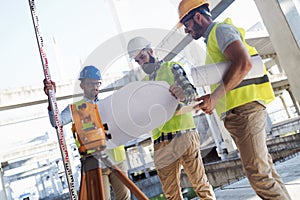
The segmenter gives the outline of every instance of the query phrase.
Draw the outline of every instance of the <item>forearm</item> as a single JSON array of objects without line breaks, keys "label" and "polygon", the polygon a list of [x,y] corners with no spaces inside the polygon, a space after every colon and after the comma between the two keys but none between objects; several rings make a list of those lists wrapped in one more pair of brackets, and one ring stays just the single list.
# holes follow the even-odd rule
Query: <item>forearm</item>
[{"label": "forearm", "polygon": [[241,41],[236,41],[231,44],[227,48],[224,53],[225,56],[230,62],[231,60],[231,64],[228,70],[224,76],[220,85],[213,93],[214,96],[219,98],[227,93],[236,87],[241,83],[252,67],[252,62],[250,56]]},{"label": "forearm", "polygon": [[230,67],[228,71],[225,75],[223,79],[223,83],[224,87],[226,93],[237,87],[243,80],[248,73],[252,66],[251,61],[250,62],[248,58],[244,58],[246,59],[240,61],[237,63],[233,63]]},{"label": "forearm", "polygon": [[[228,70],[228,71],[225,75],[222,82],[212,93],[212,99],[219,99],[230,91],[235,88],[242,82],[244,78],[247,74],[249,70]],[[230,69],[238,69],[234,67],[233,67]],[[239,69],[241,69],[240,67]]]},{"label": "forearm", "polygon": [[[71,122],[72,122],[72,116],[69,106],[67,106],[60,114],[60,121],[62,125],[65,125]],[[55,119],[54,112],[50,110],[49,112],[48,110],[48,114],[49,116],[50,122],[53,127],[57,125],[55,121]]]}]

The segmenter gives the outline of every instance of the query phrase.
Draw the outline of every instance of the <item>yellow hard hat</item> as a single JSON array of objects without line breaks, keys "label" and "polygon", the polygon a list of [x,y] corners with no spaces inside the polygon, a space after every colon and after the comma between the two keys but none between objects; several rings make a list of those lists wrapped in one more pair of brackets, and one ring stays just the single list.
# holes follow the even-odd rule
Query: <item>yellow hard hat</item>
[{"label": "yellow hard hat", "polygon": [[183,0],[179,3],[178,10],[179,18],[178,27],[181,27],[182,25],[181,20],[191,11],[196,8],[201,6],[205,4],[208,6],[209,6],[209,2],[205,0]]}]

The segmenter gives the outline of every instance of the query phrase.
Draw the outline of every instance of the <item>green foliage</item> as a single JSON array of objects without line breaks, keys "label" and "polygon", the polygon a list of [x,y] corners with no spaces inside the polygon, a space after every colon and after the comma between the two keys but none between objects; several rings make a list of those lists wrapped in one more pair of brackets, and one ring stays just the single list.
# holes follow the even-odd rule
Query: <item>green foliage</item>
[{"label": "green foliage", "polygon": [[[197,198],[197,194],[194,192],[193,188],[187,188],[183,189],[186,190],[183,195],[184,195],[184,198],[191,199],[195,198],[196,196]],[[152,198],[149,199],[151,200],[166,200],[165,196],[163,195],[165,194],[161,194]]]},{"label": "green foliage", "polygon": [[151,200],[166,200],[165,196],[163,195],[165,194],[161,194],[152,198],[149,199]]}]

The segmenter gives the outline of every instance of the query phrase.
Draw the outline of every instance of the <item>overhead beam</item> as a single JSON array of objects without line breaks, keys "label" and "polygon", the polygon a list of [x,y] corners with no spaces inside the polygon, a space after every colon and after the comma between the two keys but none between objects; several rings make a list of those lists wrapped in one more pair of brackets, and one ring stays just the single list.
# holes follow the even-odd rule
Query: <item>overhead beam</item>
[{"label": "overhead beam", "polygon": [[[41,100],[33,101],[22,103],[12,105],[2,106],[0,107],[0,111],[2,111],[14,109],[22,107],[30,106],[40,104],[47,103],[48,101],[47,99],[43,99]],[[58,101],[63,100],[74,98],[80,97],[84,94],[82,93],[78,93],[76,94],[60,96],[56,98]],[[117,86],[119,87],[107,88],[102,89],[98,92],[101,93],[108,92],[116,90],[120,88],[122,86]],[[42,91],[42,88],[41,89]]]},{"label": "overhead beam", "polygon": [[[171,60],[177,55],[189,44],[193,41],[193,37],[192,39],[189,35],[187,35],[176,45],[174,49],[166,55],[164,59],[165,61],[169,61]],[[213,6],[214,5],[216,4],[217,5],[212,8],[211,9],[212,18],[213,20],[215,19],[236,0],[225,0],[219,1],[219,0],[217,1],[212,1]],[[163,40],[168,40],[168,38],[164,38]]]}]

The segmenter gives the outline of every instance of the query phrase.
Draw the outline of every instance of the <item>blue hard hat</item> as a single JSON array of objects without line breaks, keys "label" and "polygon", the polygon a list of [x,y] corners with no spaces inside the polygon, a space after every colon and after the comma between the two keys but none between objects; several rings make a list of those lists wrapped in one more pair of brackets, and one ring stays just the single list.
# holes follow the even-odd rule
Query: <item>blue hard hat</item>
[{"label": "blue hard hat", "polygon": [[91,66],[85,66],[80,73],[80,75],[79,80],[80,80],[88,78],[97,80],[101,80],[102,78],[100,72],[100,70],[94,66],[90,65]]}]

